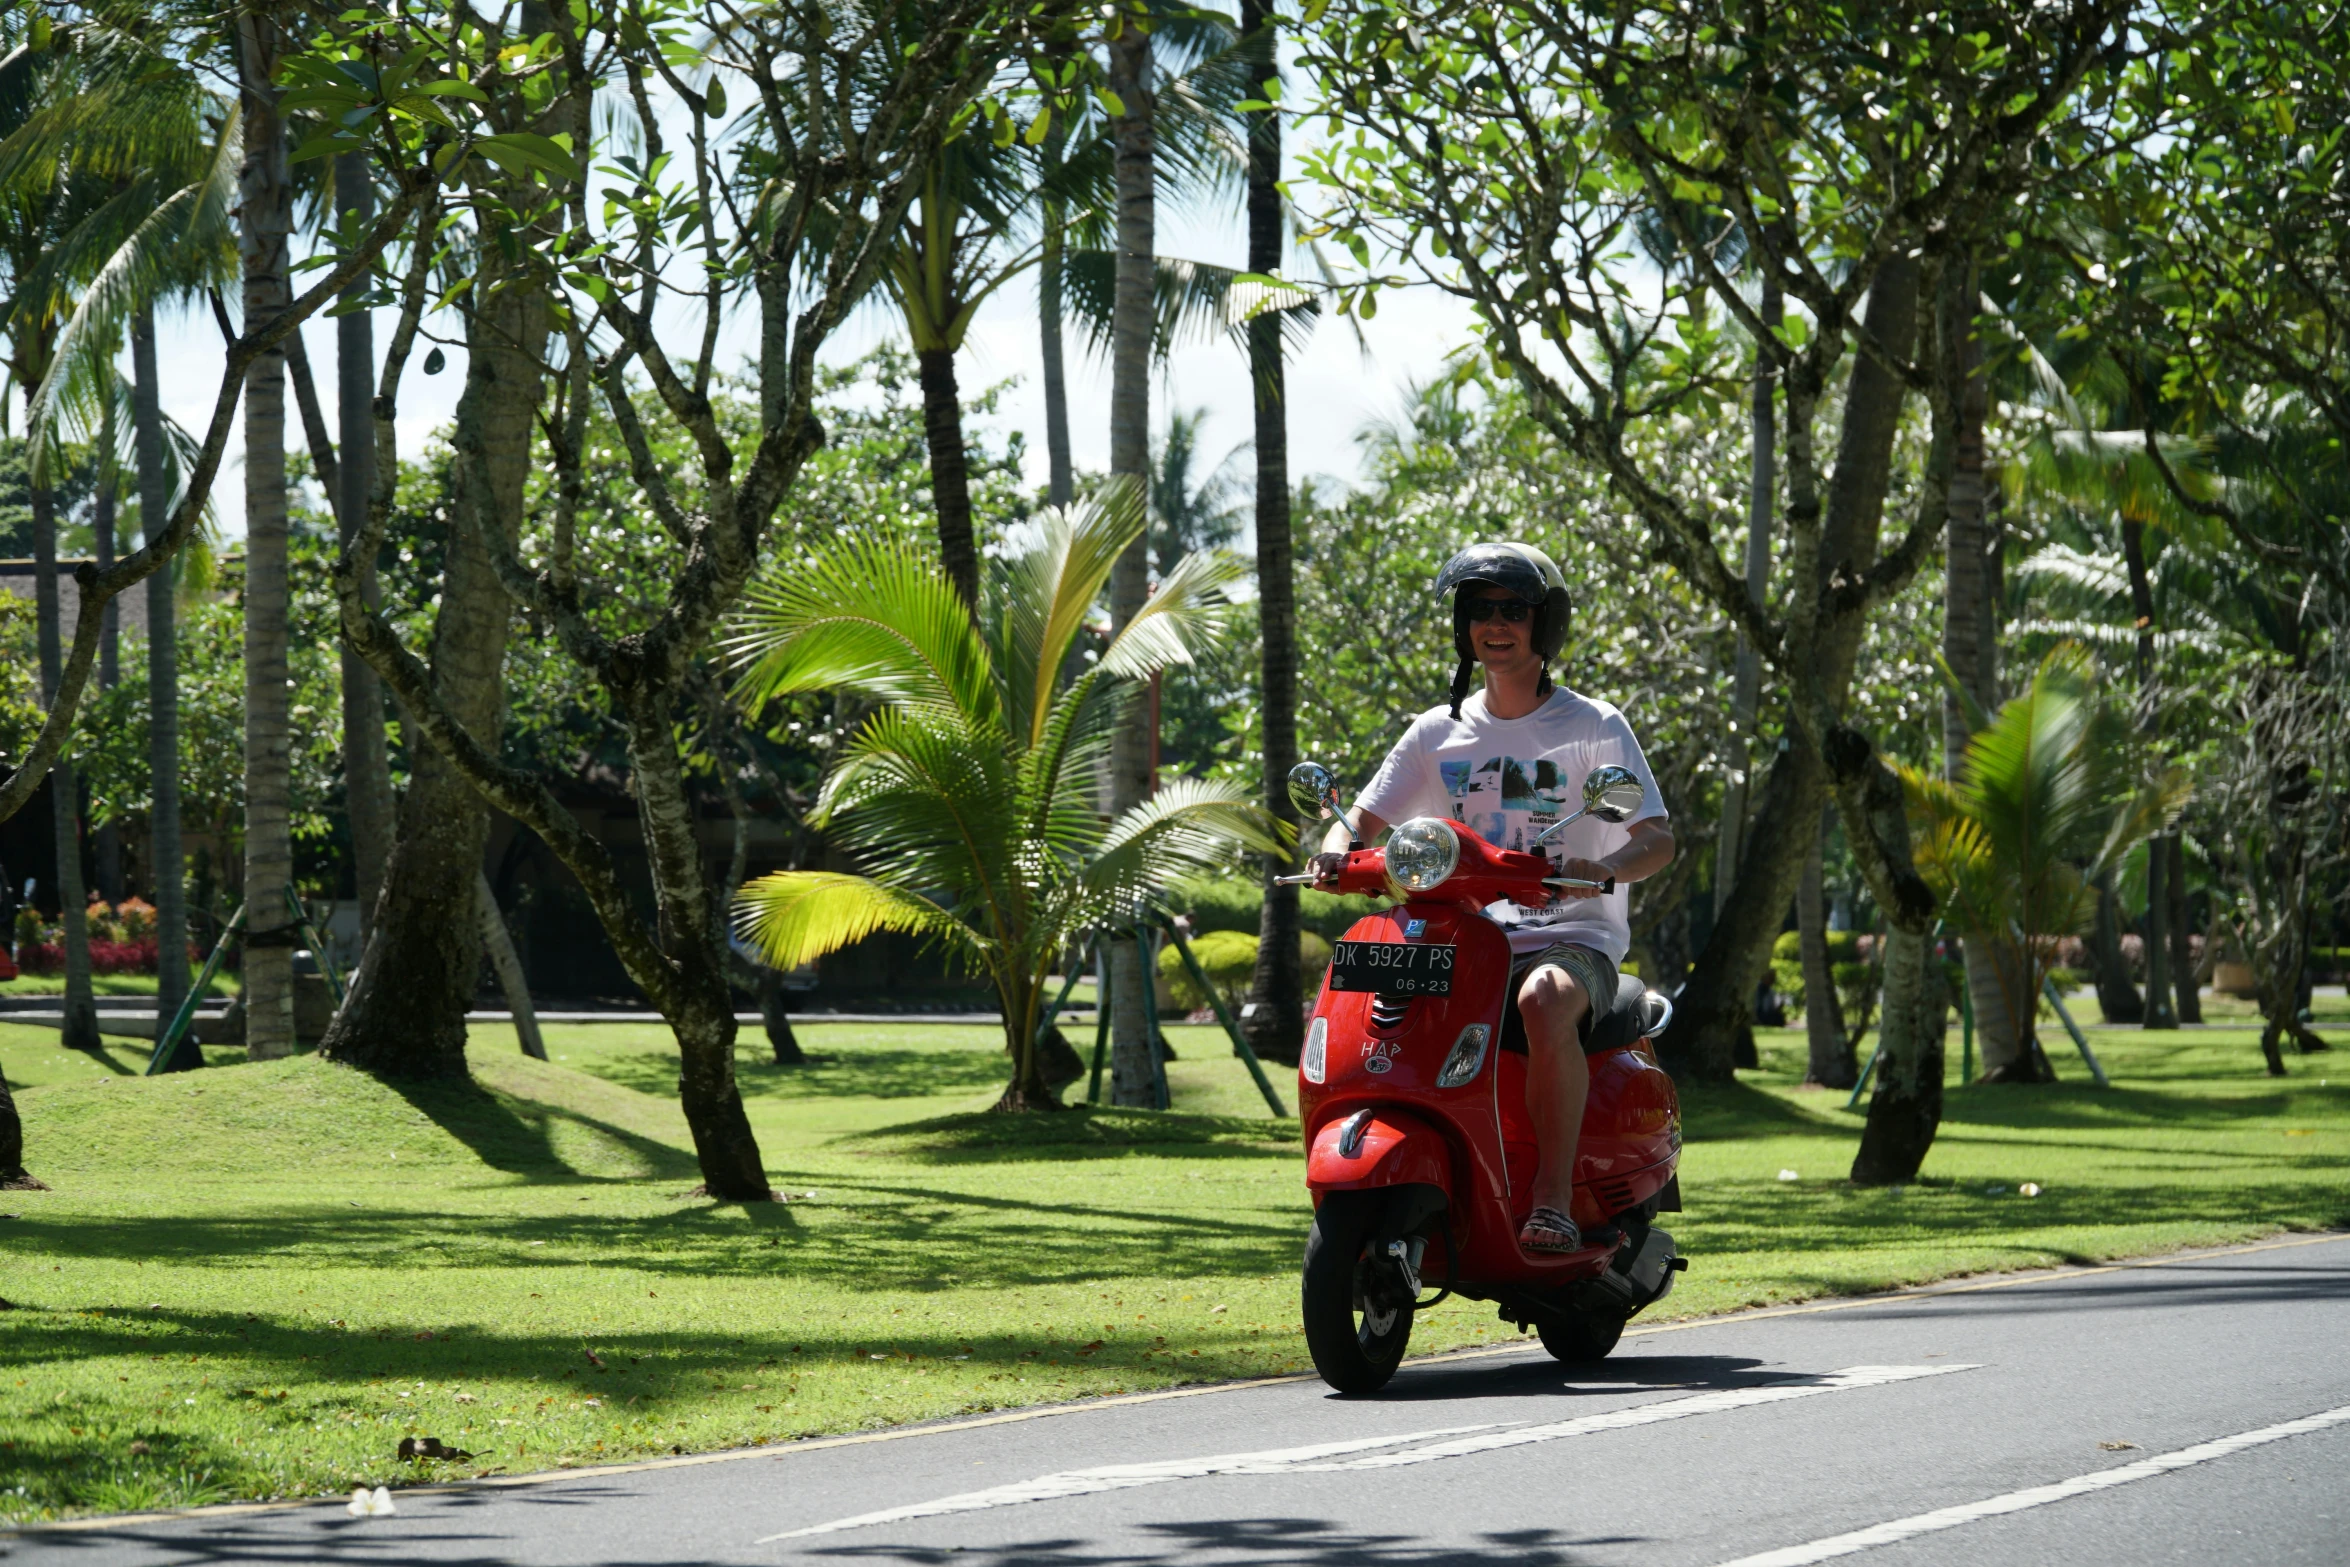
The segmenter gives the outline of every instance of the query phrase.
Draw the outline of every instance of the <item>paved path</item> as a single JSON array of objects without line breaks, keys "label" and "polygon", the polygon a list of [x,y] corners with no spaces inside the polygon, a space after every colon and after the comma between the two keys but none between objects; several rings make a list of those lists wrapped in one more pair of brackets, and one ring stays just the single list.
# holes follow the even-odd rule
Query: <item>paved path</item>
[{"label": "paved path", "polygon": [[1569,1369],[1519,1347],[1409,1365],[1380,1397],[1341,1401],[1315,1382],[1286,1381],[693,1461],[398,1497],[396,1516],[353,1521],[339,1504],[131,1522],[102,1529],[0,1538],[9,1563],[220,1563],[788,1563],[1222,1567],[1786,1567],[1837,1559],[1885,1567],[2056,1563],[2343,1563],[2350,1549],[2350,1237],[2298,1238],[2230,1252],[1738,1317],[1639,1333],[1600,1366]]}]

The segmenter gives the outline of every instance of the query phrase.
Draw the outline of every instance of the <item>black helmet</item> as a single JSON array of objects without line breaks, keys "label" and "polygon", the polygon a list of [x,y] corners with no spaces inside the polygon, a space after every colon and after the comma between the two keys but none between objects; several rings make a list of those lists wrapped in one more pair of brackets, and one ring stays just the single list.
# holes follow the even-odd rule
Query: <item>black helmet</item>
[{"label": "black helmet", "polygon": [[1549,556],[1533,546],[1511,542],[1491,542],[1472,545],[1451,559],[1435,578],[1434,591],[1453,594],[1454,644],[1459,661],[1451,687],[1451,714],[1457,719],[1475,662],[1468,630],[1467,588],[1494,586],[1535,607],[1531,644],[1545,665],[1538,690],[1546,696],[1553,687],[1546,666],[1565,644],[1572,617],[1572,604],[1561,570]]}]

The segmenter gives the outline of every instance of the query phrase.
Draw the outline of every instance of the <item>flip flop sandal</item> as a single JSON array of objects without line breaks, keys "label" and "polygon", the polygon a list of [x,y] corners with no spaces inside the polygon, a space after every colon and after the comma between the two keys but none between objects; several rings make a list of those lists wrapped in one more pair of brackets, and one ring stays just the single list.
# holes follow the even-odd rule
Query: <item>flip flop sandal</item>
[{"label": "flip flop sandal", "polygon": [[1530,1214],[1521,1231],[1519,1243],[1524,1250],[1548,1253],[1566,1253],[1581,1249],[1584,1243],[1573,1221],[1563,1213],[1550,1207],[1537,1207]]}]

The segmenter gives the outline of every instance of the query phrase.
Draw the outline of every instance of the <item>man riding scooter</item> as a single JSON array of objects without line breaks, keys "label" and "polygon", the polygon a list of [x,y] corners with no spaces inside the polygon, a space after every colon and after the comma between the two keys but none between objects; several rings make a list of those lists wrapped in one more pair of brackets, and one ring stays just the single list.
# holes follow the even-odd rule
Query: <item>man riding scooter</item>
[{"label": "man riding scooter", "polygon": [[[1527,1104],[1540,1145],[1540,1166],[1519,1245],[1532,1252],[1571,1253],[1584,1244],[1570,1215],[1576,1148],[1590,1082],[1582,1046],[1617,1002],[1619,967],[1629,947],[1627,882],[1645,879],[1669,866],[1676,850],[1668,816],[1638,742],[1618,708],[1555,685],[1547,667],[1566,641],[1572,607],[1561,569],[1541,550],[1515,543],[1482,543],[1461,552],[1438,574],[1434,591],[1451,596],[1457,664],[1448,704],[1417,717],[1343,819],[1334,821],[1311,870],[1325,883],[1336,880],[1351,842],[1369,842],[1396,822],[1423,816],[1450,817],[1500,849],[1545,853],[1561,876],[1614,886],[1569,887],[1547,908],[1498,905],[1487,912],[1508,929],[1518,1029],[1505,1022],[1500,1046],[1528,1054]],[[1609,764],[1629,769],[1643,787],[1643,804],[1622,824],[1586,814],[1557,831],[1576,781]],[[1484,690],[1470,693],[1471,670],[1484,669]]]}]

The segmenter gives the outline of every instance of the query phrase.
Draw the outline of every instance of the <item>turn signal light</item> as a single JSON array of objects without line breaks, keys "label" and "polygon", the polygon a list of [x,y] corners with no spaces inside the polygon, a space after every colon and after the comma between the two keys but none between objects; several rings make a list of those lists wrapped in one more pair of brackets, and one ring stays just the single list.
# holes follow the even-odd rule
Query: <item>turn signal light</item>
[{"label": "turn signal light", "polygon": [[1318,1085],[1325,1082],[1328,1025],[1325,1017],[1315,1017],[1310,1024],[1301,1056],[1301,1073],[1307,1082]]},{"label": "turn signal light", "polygon": [[1436,1085],[1441,1088],[1459,1087],[1476,1078],[1485,1058],[1490,1034],[1489,1026],[1482,1024],[1470,1024],[1463,1028],[1439,1073]]}]

